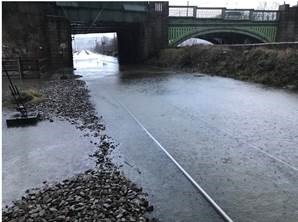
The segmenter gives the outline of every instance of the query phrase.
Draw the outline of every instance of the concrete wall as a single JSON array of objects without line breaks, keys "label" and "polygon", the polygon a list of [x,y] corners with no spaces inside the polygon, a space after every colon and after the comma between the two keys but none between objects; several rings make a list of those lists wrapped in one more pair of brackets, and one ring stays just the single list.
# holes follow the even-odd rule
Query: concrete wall
[{"label": "concrete wall", "polygon": [[298,6],[289,7],[289,5],[285,4],[286,5],[281,5],[279,8],[280,15],[279,16],[279,23],[277,35],[277,41],[280,42],[291,42],[298,41]]}]

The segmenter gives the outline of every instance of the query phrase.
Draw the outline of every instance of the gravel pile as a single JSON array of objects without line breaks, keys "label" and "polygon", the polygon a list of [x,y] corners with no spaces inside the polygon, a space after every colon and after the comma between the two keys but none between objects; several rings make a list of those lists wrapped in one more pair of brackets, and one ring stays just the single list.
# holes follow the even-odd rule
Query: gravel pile
[{"label": "gravel pile", "polygon": [[105,171],[91,170],[69,180],[66,180],[53,186],[45,187],[41,190],[33,193],[29,192],[22,200],[15,203],[14,207],[8,209],[3,215],[3,221],[24,221],[103,221],[107,222],[118,221],[149,221],[144,216],[145,211],[152,211],[153,207],[149,205],[141,189],[129,181],[117,171]]},{"label": "gravel pile", "polygon": [[27,108],[32,111],[38,111],[42,119],[53,121],[53,117],[60,117],[77,124],[81,123],[80,129],[87,129],[94,131],[99,131],[105,129],[104,125],[100,123],[101,115],[99,118],[96,114],[94,107],[90,102],[89,97],[88,90],[84,81],[78,80],[56,80],[47,82],[44,87],[40,91],[41,94],[47,96],[46,100],[38,104],[28,104]]},{"label": "gravel pile", "polygon": [[120,173],[119,169],[111,161],[109,154],[115,147],[112,141],[103,131],[105,127],[101,121],[102,117],[97,117],[96,112],[93,106],[90,102],[88,92],[84,82],[79,80],[57,80],[48,82],[41,92],[47,99],[38,104],[32,104],[26,107],[30,110],[38,110],[41,115],[40,119],[52,121],[57,118],[69,121],[82,131],[86,131],[85,136],[92,136],[92,143],[98,147],[96,153],[89,155],[96,159],[96,167],[72,178],[63,181],[55,184],[45,184],[42,188],[27,190],[21,200],[16,201],[10,206],[6,206],[2,212],[2,217],[3,221],[88,221],[113,222],[132,221],[140,222],[145,221],[158,221],[155,219],[149,219],[146,215],[147,212],[151,212],[153,208],[146,199],[146,194],[142,190]]}]

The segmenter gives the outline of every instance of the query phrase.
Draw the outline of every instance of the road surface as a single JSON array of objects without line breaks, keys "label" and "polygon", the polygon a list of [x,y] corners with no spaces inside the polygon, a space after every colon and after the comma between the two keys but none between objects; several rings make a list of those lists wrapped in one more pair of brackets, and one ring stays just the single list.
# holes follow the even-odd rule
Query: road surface
[{"label": "road surface", "polygon": [[[160,70],[146,67],[126,67],[119,69],[116,59],[102,56],[100,68],[77,65],[77,74],[82,75],[89,87],[92,101],[95,103],[97,111],[104,116],[108,132],[119,144],[114,154],[114,158],[123,168],[124,173],[143,186],[155,208],[154,214],[163,221],[219,221],[219,217],[206,201],[156,143],[157,140],[233,220],[246,222],[255,221],[269,222],[280,221],[295,222],[298,217],[298,94],[291,92],[225,78],[178,72]],[[154,137],[155,142],[147,133]]]}]

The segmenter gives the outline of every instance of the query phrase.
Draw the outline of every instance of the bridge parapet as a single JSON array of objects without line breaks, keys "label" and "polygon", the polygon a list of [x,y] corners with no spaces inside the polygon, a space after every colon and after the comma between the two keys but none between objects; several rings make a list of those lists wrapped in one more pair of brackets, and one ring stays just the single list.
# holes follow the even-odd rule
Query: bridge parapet
[{"label": "bridge parapet", "polygon": [[207,7],[205,8],[193,6],[169,6],[169,17],[182,17],[200,19],[214,19],[243,21],[266,22],[270,21],[274,22],[278,21],[279,17],[279,11],[275,10],[265,10],[243,9],[237,9],[217,8],[213,8]]}]

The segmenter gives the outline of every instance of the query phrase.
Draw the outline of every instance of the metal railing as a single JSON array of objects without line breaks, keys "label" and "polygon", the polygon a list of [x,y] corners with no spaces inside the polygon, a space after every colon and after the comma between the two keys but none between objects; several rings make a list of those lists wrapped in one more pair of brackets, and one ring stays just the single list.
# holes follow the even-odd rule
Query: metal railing
[{"label": "metal railing", "polygon": [[213,18],[222,18],[223,12],[224,9],[222,8],[196,8],[196,18],[206,18],[208,19]]},{"label": "metal railing", "polygon": [[244,21],[246,20],[259,22],[266,21],[278,21],[279,17],[279,12],[276,10],[265,10],[243,9],[238,9],[216,8],[204,8],[193,6],[169,6],[169,17],[184,17],[202,19],[212,19],[233,20]]},{"label": "metal railing", "polygon": [[169,16],[176,17],[195,17],[195,7],[189,6],[169,6]]}]

